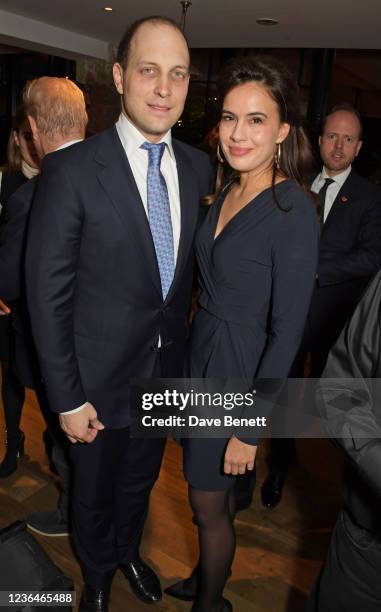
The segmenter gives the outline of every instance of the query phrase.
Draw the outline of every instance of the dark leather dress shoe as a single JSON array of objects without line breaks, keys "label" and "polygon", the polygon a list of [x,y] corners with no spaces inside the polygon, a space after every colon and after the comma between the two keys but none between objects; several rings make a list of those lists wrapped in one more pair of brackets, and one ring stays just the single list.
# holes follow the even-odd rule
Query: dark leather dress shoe
[{"label": "dark leather dress shoe", "polygon": [[108,612],[109,593],[109,589],[95,589],[85,585],[82,594],[79,606],[79,612]]},{"label": "dark leather dress shoe", "polygon": [[129,582],[132,589],[136,596],[142,601],[146,603],[155,603],[161,600],[162,596],[162,592],[160,582],[153,570],[139,558],[131,562],[120,566],[121,570]]},{"label": "dark leather dress shoe", "polygon": [[281,500],[285,478],[284,474],[274,472],[270,472],[263,484],[261,491],[261,495],[262,503],[264,507],[269,509],[273,508],[278,505]]}]

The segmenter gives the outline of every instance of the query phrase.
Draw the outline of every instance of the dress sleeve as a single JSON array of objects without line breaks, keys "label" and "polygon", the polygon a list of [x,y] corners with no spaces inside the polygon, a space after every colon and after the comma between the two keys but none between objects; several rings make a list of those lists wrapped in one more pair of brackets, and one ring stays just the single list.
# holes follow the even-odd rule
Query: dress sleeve
[{"label": "dress sleeve", "polygon": [[[275,404],[282,386],[282,379],[286,379],[301,341],[315,280],[318,261],[319,229],[315,208],[309,197],[300,190],[293,189],[292,192],[296,199],[285,204],[291,205],[289,212],[279,212],[277,225],[273,227],[272,242],[272,291],[269,315],[267,344],[257,372],[255,385],[258,390],[258,406],[261,405],[261,413],[271,414],[271,407]],[[255,438],[239,436],[242,441],[251,444],[256,443]]]},{"label": "dress sleeve", "polygon": [[272,290],[268,329],[268,341],[257,374],[257,378],[286,378],[300,344],[309,307],[315,281],[318,261],[319,235],[318,221],[312,202],[304,192],[293,190],[295,201],[290,203],[292,207],[288,212],[281,212],[282,217],[275,228],[272,243]]}]

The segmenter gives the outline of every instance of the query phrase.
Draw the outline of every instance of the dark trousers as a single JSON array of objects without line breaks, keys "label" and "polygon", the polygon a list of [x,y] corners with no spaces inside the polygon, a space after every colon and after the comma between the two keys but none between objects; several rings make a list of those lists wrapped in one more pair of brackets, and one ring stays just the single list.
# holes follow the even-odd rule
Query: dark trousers
[{"label": "dark trousers", "polygon": [[76,443],[72,446],[73,474],[72,524],[75,546],[82,567],[85,583],[95,588],[105,587],[109,584],[118,566],[129,562],[138,555],[139,547],[148,510],[150,492],[159,474],[166,439],[134,439],[129,437],[129,428],[100,431],[91,444]]},{"label": "dark trousers", "polygon": [[379,612],[381,608],[381,541],[374,538],[373,534],[355,524],[345,510],[340,514],[334,529],[326,560],[319,576],[315,582],[306,605],[305,612]]}]

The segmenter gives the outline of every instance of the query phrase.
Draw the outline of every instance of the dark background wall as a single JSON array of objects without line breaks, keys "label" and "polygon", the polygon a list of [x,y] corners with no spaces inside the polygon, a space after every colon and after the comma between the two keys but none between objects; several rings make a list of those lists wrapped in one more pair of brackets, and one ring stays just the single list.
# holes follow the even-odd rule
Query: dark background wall
[{"label": "dark background wall", "polygon": [[37,53],[15,52],[17,53],[0,53],[0,163],[4,162],[6,146],[11,128],[12,117],[21,99],[21,92],[27,80],[42,76],[58,76],[63,77],[67,76],[72,79],[75,79],[76,66],[74,61],[68,60],[63,58]]},{"label": "dark background wall", "polygon": [[[200,145],[208,132],[218,122],[218,103],[216,85],[221,65],[231,57],[257,54],[274,56],[285,62],[294,74],[300,88],[302,105],[306,126],[312,142],[316,144],[322,118],[328,109],[337,103],[348,102],[357,107],[364,119],[364,146],[357,162],[359,171],[366,176],[378,172],[381,162],[381,51],[305,49],[193,49],[192,54],[191,81],[189,94],[183,116],[174,129],[176,137],[195,145]],[[112,125],[119,113],[119,100],[113,86],[111,72],[112,63],[88,58],[77,62],[48,55],[17,50],[13,54],[8,48],[6,53],[0,53],[0,163],[4,162],[5,151],[11,125],[11,119],[17,105],[20,101],[22,88],[27,80],[43,75],[68,77],[78,82],[85,91],[89,115],[89,133],[95,133]]]}]

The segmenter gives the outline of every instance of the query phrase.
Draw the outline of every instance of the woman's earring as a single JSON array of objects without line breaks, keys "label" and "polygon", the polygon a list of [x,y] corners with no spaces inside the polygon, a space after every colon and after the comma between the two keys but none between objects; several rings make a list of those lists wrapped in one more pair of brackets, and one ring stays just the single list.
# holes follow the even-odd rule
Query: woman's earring
[{"label": "woman's earring", "polygon": [[225,160],[222,156],[220,150],[220,144],[218,143],[217,147],[217,151],[216,153],[218,161],[222,164],[226,161]]},{"label": "woman's earring", "polygon": [[277,143],[277,147],[274,158],[276,168],[278,169],[280,168],[281,154],[281,143]]}]

